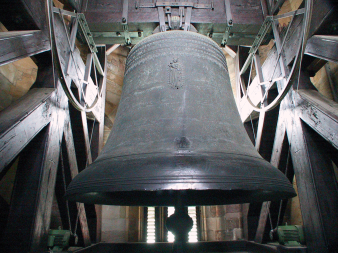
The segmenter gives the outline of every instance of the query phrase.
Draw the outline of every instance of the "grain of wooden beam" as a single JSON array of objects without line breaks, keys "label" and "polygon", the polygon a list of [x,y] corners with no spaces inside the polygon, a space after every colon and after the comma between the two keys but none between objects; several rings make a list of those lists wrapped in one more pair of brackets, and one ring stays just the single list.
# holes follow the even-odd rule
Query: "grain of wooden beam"
[{"label": "grain of wooden beam", "polygon": [[[68,158],[69,166],[72,180],[78,173],[78,169],[75,150],[74,143],[74,142],[69,116],[69,112],[68,112],[66,117],[64,131],[64,137],[66,145]],[[91,242],[87,220],[84,204],[82,203],[76,203],[78,212],[79,214],[79,221],[84,241],[85,246],[90,246]]]},{"label": "grain of wooden beam", "polygon": [[41,31],[28,31],[24,32],[6,32],[0,36],[0,65],[8,64],[8,63],[30,56],[46,51],[50,50],[50,45],[49,38]]},{"label": "grain of wooden beam", "polygon": [[328,61],[338,63],[338,36],[333,35],[329,36],[319,35],[314,35],[308,40],[305,51],[305,54],[318,58]]},{"label": "grain of wooden beam", "polygon": [[2,171],[38,133],[43,128],[51,121],[52,117],[51,111],[55,96],[55,89],[47,88],[42,89],[34,89],[28,92],[26,95],[4,110],[0,112],[0,171]]},{"label": "grain of wooden beam", "polygon": [[294,93],[295,101],[297,104],[297,112],[300,118],[310,126],[325,139],[330,143],[338,150],[338,103],[328,99],[323,96],[318,92],[314,90],[300,90]]}]

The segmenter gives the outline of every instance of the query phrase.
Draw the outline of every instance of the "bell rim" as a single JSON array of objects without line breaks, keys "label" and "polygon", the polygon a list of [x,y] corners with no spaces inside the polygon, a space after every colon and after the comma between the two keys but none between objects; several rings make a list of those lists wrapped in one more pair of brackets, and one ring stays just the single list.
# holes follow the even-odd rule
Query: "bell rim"
[{"label": "bell rim", "polygon": [[[167,206],[176,203],[172,198],[172,192],[188,192],[185,205],[199,205],[232,204],[277,200],[297,196],[291,184],[281,172],[262,158],[233,154],[217,154],[181,155],[177,156],[165,154],[160,155],[148,154],[152,157],[142,156],[129,157],[124,160],[120,158],[113,158],[96,161],[75,178],[68,187],[66,194],[66,198],[72,201],[101,204],[116,205]],[[139,163],[142,170],[138,171],[132,166]],[[157,174],[148,173],[158,167]],[[236,161],[235,168],[230,166],[232,161]],[[115,164],[117,169],[107,168]],[[213,194],[217,193],[218,197],[212,198]],[[157,199],[161,195],[165,200]],[[260,174],[255,172],[255,165]],[[231,197],[237,195],[236,200]],[[142,199],[146,199],[143,204]],[[201,197],[204,193],[205,197]]]}]

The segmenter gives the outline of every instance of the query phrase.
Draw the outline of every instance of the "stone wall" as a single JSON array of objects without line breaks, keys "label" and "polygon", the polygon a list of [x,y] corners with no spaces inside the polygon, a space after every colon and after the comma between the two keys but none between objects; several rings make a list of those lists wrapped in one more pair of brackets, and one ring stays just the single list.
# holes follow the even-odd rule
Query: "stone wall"
[{"label": "stone wall", "polygon": [[127,242],[128,240],[127,221],[126,216],[127,218],[127,207],[123,206],[110,206],[102,205],[102,226],[101,241],[106,242],[114,243],[118,243]]},{"label": "stone wall", "polygon": [[203,228],[201,232],[203,241],[225,241],[238,240],[243,238],[242,225],[242,205],[239,204],[235,205],[228,205],[212,206],[208,206],[202,207],[201,217],[201,221],[204,225],[204,230]]},{"label": "stone wall", "polygon": [[[129,49],[121,46],[107,56],[107,82],[105,110],[105,122],[104,142],[105,144],[113,125],[122,90],[124,73],[126,59]],[[101,240],[107,242],[113,242],[115,243],[128,241],[128,214],[129,208],[124,206],[102,206],[102,229]]]}]

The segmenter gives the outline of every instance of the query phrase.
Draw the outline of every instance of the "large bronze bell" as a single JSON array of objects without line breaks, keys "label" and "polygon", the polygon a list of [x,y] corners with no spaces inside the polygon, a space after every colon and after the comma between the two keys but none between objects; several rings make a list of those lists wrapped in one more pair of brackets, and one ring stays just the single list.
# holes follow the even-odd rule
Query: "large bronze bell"
[{"label": "large bronze bell", "polygon": [[156,34],[146,38],[132,49],[127,60],[122,96],[113,128],[104,149],[95,162],[74,178],[67,190],[67,198],[78,202],[117,205],[160,206],[172,206],[178,198],[184,205],[204,205],[246,203],[295,197],[294,188],[283,174],[260,156],[253,146],[246,133],[239,116],[232,93],[225,57],[217,44],[207,37],[197,33],[180,31],[170,31]]}]

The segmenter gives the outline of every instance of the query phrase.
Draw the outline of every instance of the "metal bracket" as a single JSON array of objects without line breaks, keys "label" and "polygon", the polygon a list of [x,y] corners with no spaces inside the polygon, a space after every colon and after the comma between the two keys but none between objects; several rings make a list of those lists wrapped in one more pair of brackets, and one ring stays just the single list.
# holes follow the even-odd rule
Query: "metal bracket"
[{"label": "metal bracket", "polygon": [[180,25],[179,27],[182,28],[183,27],[183,23],[184,11],[184,7],[179,7],[179,11]]},{"label": "metal bracket", "polygon": [[[71,24],[72,24],[70,40],[70,49],[72,55],[74,53],[75,43],[76,36],[78,28],[78,18],[76,17],[72,17],[72,19]],[[70,57],[69,60],[66,65],[66,75],[69,75],[71,71],[72,63],[72,57]]]},{"label": "metal bracket", "polygon": [[230,34],[231,30],[233,26],[233,22],[231,9],[231,5],[230,0],[225,0],[225,9],[227,21],[227,24],[221,44],[221,46],[225,46],[227,44]]},{"label": "metal bracket", "polygon": [[128,0],[123,0],[123,4],[122,17],[121,22],[122,20],[122,26],[124,33],[125,41],[126,45],[130,45],[131,43],[131,39],[129,34],[128,19],[128,10],[129,4]]},{"label": "metal bracket", "polygon": [[[99,37],[108,38],[118,38],[125,37],[124,31],[118,31],[116,32],[92,32],[94,38],[101,38]],[[144,36],[143,31],[129,31],[129,35],[131,39],[134,38],[143,38]]]},{"label": "metal bracket", "polygon": [[127,25],[128,23],[128,5],[129,7],[128,3],[129,4],[128,0],[123,0],[123,4],[122,8],[123,6],[122,13],[122,18],[121,20],[123,25]]},{"label": "metal bracket", "polygon": [[161,32],[165,32],[166,31],[165,18],[163,7],[156,7],[158,8],[158,12],[160,25],[160,30]]},{"label": "metal bracket", "polygon": [[96,53],[98,52],[96,45],[93,38],[92,33],[91,33],[87,23],[85,17],[83,13],[78,13],[78,18],[79,24],[82,30],[88,45],[90,50],[94,57],[94,62],[97,69],[99,73],[103,76],[105,75],[99,60]]},{"label": "metal bracket", "polygon": [[253,43],[251,49],[250,47],[249,55],[242,68],[240,72],[240,74],[244,73],[250,65],[251,62],[253,57],[257,51],[259,46],[263,40],[271,25],[273,21],[273,16],[267,16],[264,21]]},{"label": "metal bracket", "polygon": [[165,9],[165,13],[167,17],[168,23],[168,27],[171,29],[172,28],[171,23],[171,7],[170,6],[166,6]]},{"label": "metal bracket", "polygon": [[187,11],[185,16],[184,31],[190,31],[191,22],[192,8],[193,7],[187,7]]}]

